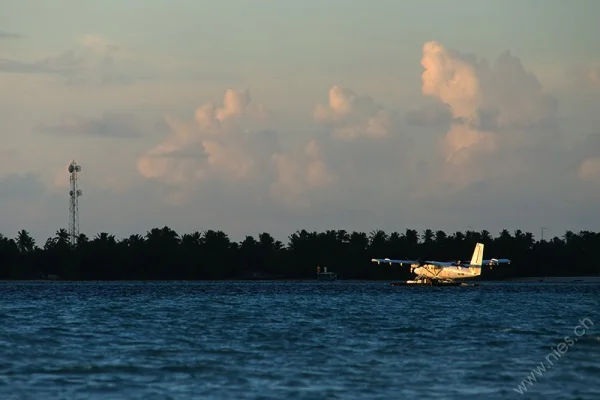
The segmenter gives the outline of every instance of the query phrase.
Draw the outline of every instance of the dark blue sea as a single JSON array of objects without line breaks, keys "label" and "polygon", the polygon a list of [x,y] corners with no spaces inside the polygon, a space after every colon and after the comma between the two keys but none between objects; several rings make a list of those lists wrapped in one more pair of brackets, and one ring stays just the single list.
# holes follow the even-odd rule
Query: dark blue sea
[{"label": "dark blue sea", "polygon": [[600,284],[509,283],[483,283],[477,287],[390,287],[388,282],[335,282],[187,282],[145,283],[0,282],[0,399],[430,399],[600,399]]}]

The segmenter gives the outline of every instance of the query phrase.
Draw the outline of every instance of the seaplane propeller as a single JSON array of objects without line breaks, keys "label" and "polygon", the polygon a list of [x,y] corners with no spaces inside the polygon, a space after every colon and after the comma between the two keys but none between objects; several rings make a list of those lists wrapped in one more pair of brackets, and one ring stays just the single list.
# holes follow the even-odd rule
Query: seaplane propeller
[{"label": "seaplane propeller", "polygon": [[410,272],[413,273],[416,268],[420,267],[425,265],[425,262],[420,258],[419,257],[416,261],[416,263],[410,265]]}]

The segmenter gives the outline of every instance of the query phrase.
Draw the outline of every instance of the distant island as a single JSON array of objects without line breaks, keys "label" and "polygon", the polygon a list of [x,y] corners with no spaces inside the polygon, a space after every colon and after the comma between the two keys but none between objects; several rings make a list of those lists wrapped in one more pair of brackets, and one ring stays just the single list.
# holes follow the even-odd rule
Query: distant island
[{"label": "distant island", "polygon": [[408,268],[372,263],[371,258],[401,258],[449,261],[458,259],[469,261],[475,242],[485,243],[485,258],[511,258],[512,264],[483,271],[482,278],[492,280],[526,277],[600,275],[600,263],[597,252],[600,247],[600,233],[585,231],[577,233],[568,231],[561,237],[536,241],[530,232],[502,230],[496,238],[487,231],[470,231],[447,234],[442,231],[425,230],[421,233],[411,229],[400,232],[387,233],[380,230],[368,233],[331,230],[320,232],[298,231],[290,235],[286,244],[273,238],[269,233],[261,233],[257,237],[247,236],[242,242],[234,242],[222,231],[209,230],[180,235],[166,226],[148,231],[145,235],[133,235],[119,240],[104,231],[91,239],[82,233],[72,242],[66,229],[60,229],[40,247],[26,230],[20,230],[14,239],[0,235],[0,280],[52,279],[77,280],[218,280],[241,279],[282,279],[297,280],[316,279],[317,266],[326,266],[341,279],[356,280],[380,280],[405,279],[410,276]]}]

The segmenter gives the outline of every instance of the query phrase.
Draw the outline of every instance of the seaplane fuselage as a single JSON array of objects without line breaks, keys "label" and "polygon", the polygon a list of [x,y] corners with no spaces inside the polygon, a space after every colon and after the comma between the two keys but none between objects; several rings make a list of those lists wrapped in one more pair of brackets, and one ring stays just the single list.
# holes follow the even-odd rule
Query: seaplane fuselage
[{"label": "seaplane fuselage", "polygon": [[481,274],[481,268],[477,267],[449,266],[442,267],[431,264],[420,265],[416,264],[410,265],[416,275],[430,278],[445,279],[465,279],[477,277]]}]

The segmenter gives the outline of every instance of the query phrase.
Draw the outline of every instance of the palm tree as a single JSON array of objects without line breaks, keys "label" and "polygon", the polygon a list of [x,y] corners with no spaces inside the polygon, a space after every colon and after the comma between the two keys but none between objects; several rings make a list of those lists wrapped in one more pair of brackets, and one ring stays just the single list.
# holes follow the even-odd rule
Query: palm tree
[{"label": "palm tree", "polygon": [[84,245],[89,242],[89,238],[85,235],[86,234],[80,233],[76,240],[76,243],[78,248]]},{"label": "palm tree", "polygon": [[422,238],[424,243],[430,244],[433,243],[435,236],[435,235],[431,229],[426,229],[423,233]]},{"label": "palm tree", "polygon": [[54,237],[48,238],[44,246],[45,249],[59,249],[66,250],[70,245],[70,241],[69,243],[70,236],[66,229],[62,228],[57,230]]},{"label": "palm tree", "polygon": [[366,233],[362,232],[352,232],[349,237],[349,244],[352,251],[355,252],[362,253],[366,251],[369,245],[369,239]]},{"label": "palm tree", "polygon": [[486,244],[492,242],[492,238],[490,232],[486,230],[482,230],[480,233],[480,239],[482,243]]},{"label": "palm tree", "polygon": [[384,231],[380,230],[374,230],[370,232],[369,237],[369,243],[371,248],[384,247],[387,240],[388,240],[388,236],[387,235]]},{"label": "palm tree", "polygon": [[142,245],[144,242],[144,237],[138,234],[133,234],[126,238],[122,239],[121,242],[123,244],[127,247],[133,247]]},{"label": "palm tree", "polygon": [[16,240],[17,246],[20,252],[23,253],[30,252],[34,250],[36,246],[35,245],[35,241],[30,235],[28,231],[23,229],[19,231]]},{"label": "palm tree", "polygon": [[202,237],[200,233],[196,231],[190,234],[186,234],[182,235],[181,240],[181,244],[185,246],[186,247],[193,247],[198,245],[201,243]]},{"label": "palm tree", "polygon": [[0,279],[7,279],[12,275],[16,275],[13,270],[13,268],[17,267],[17,263],[19,262],[19,249],[15,240],[11,238],[7,238],[0,234]]},{"label": "palm tree", "polygon": [[97,234],[95,238],[94,237],[94,242],[98,242],[100,243],[112,245],[112,244],[116,244],[115,237],[114,235],[111,235],[105,232],[100,232],[102,233]]},{"label": "palm tree", "polygon": [[175,231],[171,229],[166,226],[162,228],[154,228],[147,232],[146,236],[146,240],[149,242],[165,244],[169,243],[170,244],[177,244],[179,241],[179,235]]},{"label": "palm tree", "polygon": [[405,236],[407,243],[407,245],[413,248],[416,248],[419,243],[419,236],[417,231],[412,229],[406,229],[404,236]]}]

